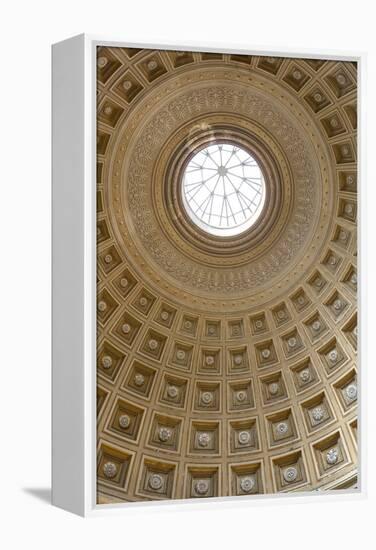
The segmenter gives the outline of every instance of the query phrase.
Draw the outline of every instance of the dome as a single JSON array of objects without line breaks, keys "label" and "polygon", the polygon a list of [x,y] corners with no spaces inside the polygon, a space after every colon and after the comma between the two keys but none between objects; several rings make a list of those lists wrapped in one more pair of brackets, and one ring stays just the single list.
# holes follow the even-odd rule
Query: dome
[{"label": "dome", "polygon": [[356,64],[348,62],[197,52],[182,52],[110,47],[100,47],[97,56],[97,287],[98,503],[250,495],[349,488],[357,485],[357,265]]}]

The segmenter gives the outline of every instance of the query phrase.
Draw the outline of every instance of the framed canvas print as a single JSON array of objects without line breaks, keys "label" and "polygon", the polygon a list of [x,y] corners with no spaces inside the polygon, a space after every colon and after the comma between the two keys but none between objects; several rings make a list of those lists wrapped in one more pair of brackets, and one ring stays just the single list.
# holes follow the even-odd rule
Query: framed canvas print
[{"label": "framed canvas print", "polygon": [[358,357],[358,194],[361,178],[357,131],[363,60],[361,55],[255,51],[251,49],[192,45],[138,45],[96,39],[82,35],[53,46],[53,203],[54,215],[53,496],[55,504],[84,515],[100,510],[162,502],[203,505],[209,500],[240,499],[249,503],[266,497],[335,498],[340,494],[355,495],[362,492],[358,428],[361,380]]}]

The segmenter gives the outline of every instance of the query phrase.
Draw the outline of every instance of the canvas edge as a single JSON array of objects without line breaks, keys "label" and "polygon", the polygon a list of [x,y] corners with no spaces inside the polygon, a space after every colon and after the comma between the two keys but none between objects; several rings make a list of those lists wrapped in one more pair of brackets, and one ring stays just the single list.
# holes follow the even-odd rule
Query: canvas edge
[{"label": "canvas edge", "polygon": [[84,120],[85,91],[84,82],[84,36],[78,36],[52,46],[52,244],[52,475],[52,504],[81,515],[85,514],[84,499],[85,490],[84,479],[85,463],[84,450],[85,432],[84,424],[85,408],[84,393],[85,379],[82,367],[84,356],[84,224],[83,209],[85,200],[83,186],[85,157],[84,142],[85,137]]}]

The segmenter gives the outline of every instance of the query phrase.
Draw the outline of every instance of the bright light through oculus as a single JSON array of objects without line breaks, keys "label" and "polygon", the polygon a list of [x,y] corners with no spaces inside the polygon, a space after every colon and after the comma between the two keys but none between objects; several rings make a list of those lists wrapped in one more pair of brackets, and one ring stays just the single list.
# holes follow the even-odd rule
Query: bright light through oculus
[{"label": "bright light through oculus", "polygon": [[256,161],[244,148],[228,143],[216,143],[201,150],[193,156],[187,165],[184,173],[182,194],[184,205],[188,214],[194,223],[210,234],[223,237],[237,235],[250,228],[257,220],[261,213],[265,199],[265,185],[262,173]]}]

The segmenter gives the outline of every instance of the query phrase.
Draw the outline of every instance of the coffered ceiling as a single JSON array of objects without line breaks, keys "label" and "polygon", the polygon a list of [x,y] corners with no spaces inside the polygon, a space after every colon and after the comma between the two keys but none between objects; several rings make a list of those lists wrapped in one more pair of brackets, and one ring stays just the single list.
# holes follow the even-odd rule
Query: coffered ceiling
[{"label": "coffered ceiling", "polygon": [[[357,262],[356,65],[349,62],[101,47],[97,53],[97,187],[98,453],[98,503],[253,494],[353,487],[356,483],[357,461],[357,302]],[[228,143],[246,149],[259,164],[265,181],[265,203],[257,222],[238,235],[219,237],[198,227],[189,216],[182,196],[182,180],[186,165],[195,153],[214,143]]]}]

